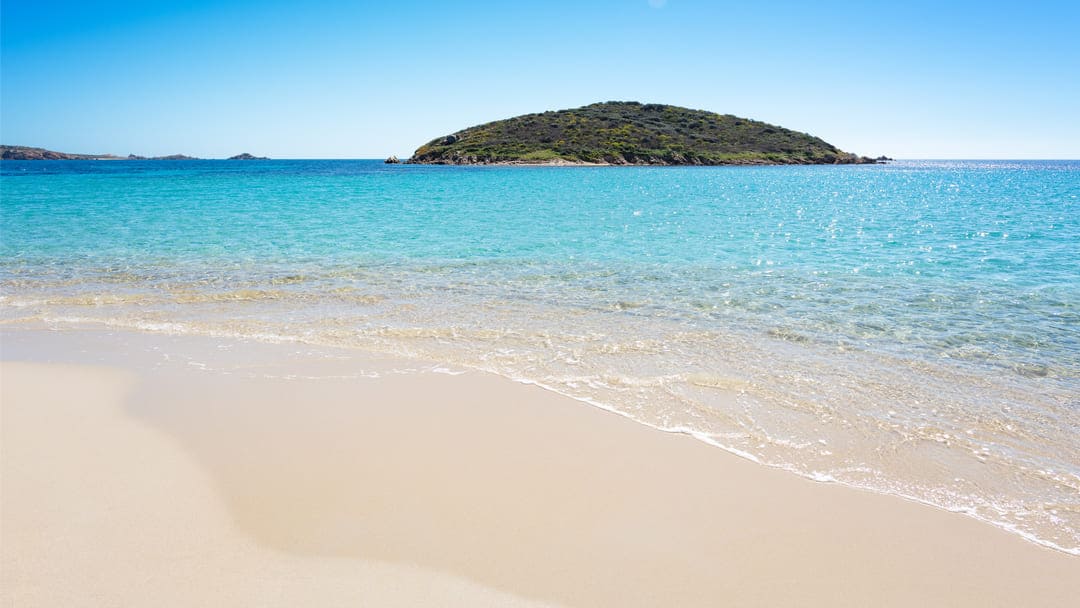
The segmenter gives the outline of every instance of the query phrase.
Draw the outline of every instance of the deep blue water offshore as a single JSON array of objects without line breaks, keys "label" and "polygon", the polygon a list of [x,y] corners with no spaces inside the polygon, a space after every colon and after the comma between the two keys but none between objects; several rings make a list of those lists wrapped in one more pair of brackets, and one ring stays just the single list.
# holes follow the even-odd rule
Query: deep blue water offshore
[{"label": "deep blue water offshore", "polygon": [[7,325],[43,321],[61,327],[97,322],[146,330],[303,341],[429,358],[527,380],[661,428],[686,432],[725,449],[802,475],[897,494],[978,517],[1050,546],[1080,555],[1080,161],[899,162],[883,166],[737,167],[442,167],[387,165],[373,161],[3,161],[0,172],[0,314]]}]

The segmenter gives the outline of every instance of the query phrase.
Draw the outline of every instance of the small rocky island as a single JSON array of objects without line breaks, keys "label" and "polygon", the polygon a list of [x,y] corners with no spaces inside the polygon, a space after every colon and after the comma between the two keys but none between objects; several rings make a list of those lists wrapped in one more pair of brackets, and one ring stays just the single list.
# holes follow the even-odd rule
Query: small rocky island
[{"label": "small rocky island", "polygon": [[164,156],[150,157],[146,157],[132,154],[128,154],[127,160],[202,160],[198,158],[181,154],[176,154]]},{"label": "small rocky island", "polygon": [[773,165],[796,164],[872,164],[885,161],[885,156],[874,159],[845,152],[817,137],[755,120],[668,105],[631,102],[605,102],[574,109],[525,115],[475,126],[433,140],[419,148],[407,162],[415,164],[591,164],[614,165]]},{"label": "small rocky island", "polygon": [[243,153],[230,157],[226,160],[271,160],[267,157],[261,157],[252,155],[248,153]]}]

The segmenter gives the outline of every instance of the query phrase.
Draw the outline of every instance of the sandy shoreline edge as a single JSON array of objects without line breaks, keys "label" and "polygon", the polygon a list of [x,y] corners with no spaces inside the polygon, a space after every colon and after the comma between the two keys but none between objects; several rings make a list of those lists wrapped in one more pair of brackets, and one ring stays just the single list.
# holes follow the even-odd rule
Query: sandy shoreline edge
[{"label": "sandy shoreline edge", "polygon": [[4,606],[153,604],[318,605],[627,605],[1069,605],[1080,593],[1080,559],[1031,544],[976,520],[887,496],[817,483],[750,463],[686,436],[663,433],[541,389],[475,371],[451,376],[432,365],[327,349],[104,330],[5,330],[2,337],[2,574]]}]

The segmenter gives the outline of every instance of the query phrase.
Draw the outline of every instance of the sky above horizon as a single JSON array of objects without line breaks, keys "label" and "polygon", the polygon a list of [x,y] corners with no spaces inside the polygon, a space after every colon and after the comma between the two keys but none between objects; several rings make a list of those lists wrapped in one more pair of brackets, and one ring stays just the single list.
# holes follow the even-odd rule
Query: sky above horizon
[{"label": "sky above horizon", "polygon": [[849,152],[904,158],[1080,158],[1080,3],[1074,1],[982,2],[712,2],[705,0],[610,0],[587,2],[375,2],[244,0],[175,2],[2,0],[0,18],[0,142],[69,152],[158,155],[179,153],[212,158],[247,152],[279,158],[403,158],[432,138],[491,120],[612,100],[664,103],[743,116],[814,134]]}]

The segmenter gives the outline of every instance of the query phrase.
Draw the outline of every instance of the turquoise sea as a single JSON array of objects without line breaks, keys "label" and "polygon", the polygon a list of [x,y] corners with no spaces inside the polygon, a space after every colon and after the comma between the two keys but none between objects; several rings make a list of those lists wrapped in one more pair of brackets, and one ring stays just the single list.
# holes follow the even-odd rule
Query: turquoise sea
[{"label": "turquoise sea", "polygon": [[387,165],[374,161],[3,161],[0,168],[0,319],[7,327],[43,322],[62,329],[91,322],[158,332],[189,333],[345,346],[432,359],[529,381],[665,430],[688,433],[726,450],[808,477],[891,493],[974,516],[1046,545],[1080,556],[1080,161],[898,162],[882,166],[737,167],[444,167]]}]

